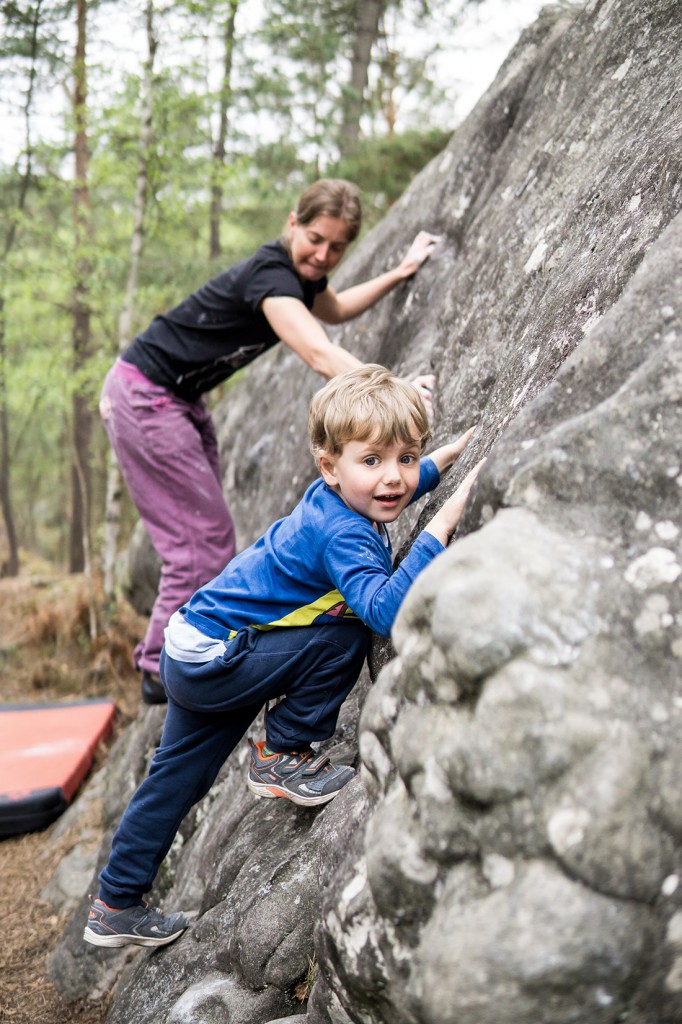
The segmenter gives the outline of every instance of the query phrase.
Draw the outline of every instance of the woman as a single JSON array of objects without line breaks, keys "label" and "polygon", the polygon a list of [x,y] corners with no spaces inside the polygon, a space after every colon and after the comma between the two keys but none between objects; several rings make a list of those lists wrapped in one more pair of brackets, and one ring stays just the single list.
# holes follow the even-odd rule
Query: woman
[{"label": "woman", "polygon": [[[215,277],[166,314],[157,316],[146,330],[136,337],[107,375],[99,408],[129,490],[162,562],[161,580],[146,635],[135,651],[135,666],[142,671],[142,697],[148,704],[166,701],[157,671],[167,620],[197,589],[218,573],[236,552],[233,523],[223,495],[215,431],[202,395],[281,340],[313,369],[327,379],[362,363],[349,352],[331,342],[319,321],[336,325],[359,315],[404,280],[414,274],[439,239],[421,231],[400,264],[388,272],[336,294],[327,279],[361,229],[361,209],[357,187],[343,180],[321,179],[307,189],[290,215],[282,238],[261,246],[254,255]],[[431,376],[417,379],[429,407]]]}]

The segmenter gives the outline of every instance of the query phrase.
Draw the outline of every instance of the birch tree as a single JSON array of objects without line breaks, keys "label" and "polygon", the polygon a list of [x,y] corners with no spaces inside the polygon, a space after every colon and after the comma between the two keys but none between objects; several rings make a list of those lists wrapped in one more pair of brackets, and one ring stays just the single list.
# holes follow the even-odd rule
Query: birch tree
[{"label": "birch tree", "polygon": [[[130,342],[141,257],[144,243],[144,228],[149,186],[149,161],[152,144],[154,65],[158,42],[155,33],[153,0],[148,0],[145,11],[145,19],[147,52],[143,67],[140,100],[140,129],[135,193],[133,212],[133,227],[130,244],[129,267],[123,303],[118,324],[118,348],[121,353]],[[115,598],[115,568],[120,530],[123,481],[113,450],[110,447],[108,460],[103,557],[104,593],[107,604],[110,608]]]},{"label": "birch tree", "polygon": [[219,94],[217,134],[212,149],[209,258],[216,261],[221,255],[221,239],[220,230],[223,202],[223,178],[226,156],[226,147],[232,91],[232,74],[236,38],[235,23],[240,0],[228,0],[226,7],[223,31],[223,63],[221,85]]},{"label": "birch tree", "polygon": [[72,295],[72,367],[74,386],[72,401],[72,438],[71,505],[69,566],[71,572],[91,571],[90,530],[91,484],[90,445],[93,420],[91,406],[80,385],[80,378],[91,354],[91,313],[88,296],[91,273],[92,231],[91,208],[88,177],[89,157],[87,126],[87,76],[86,55],[88,0],[77,0],[75,8],[76,18],[76,45],[74,65],[73,108],[75,175],[73,190],[74,258],[74,281]]}]

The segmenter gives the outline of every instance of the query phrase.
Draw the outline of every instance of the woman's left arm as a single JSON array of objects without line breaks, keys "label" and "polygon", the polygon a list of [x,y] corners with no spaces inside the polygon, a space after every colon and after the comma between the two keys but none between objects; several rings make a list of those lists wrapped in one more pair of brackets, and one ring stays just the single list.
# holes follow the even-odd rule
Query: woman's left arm
[{"label": "woman's left arm", "polygon": [[399,265],[383,274],[337,293],[330,285],[322,292],[317,295],[312,310],[313,314],[325,323],[332,324],[342,323],[359,315],[369,308],[401,282],[414,275],[433,250],[440,238],[422,230],[416,237]]}]

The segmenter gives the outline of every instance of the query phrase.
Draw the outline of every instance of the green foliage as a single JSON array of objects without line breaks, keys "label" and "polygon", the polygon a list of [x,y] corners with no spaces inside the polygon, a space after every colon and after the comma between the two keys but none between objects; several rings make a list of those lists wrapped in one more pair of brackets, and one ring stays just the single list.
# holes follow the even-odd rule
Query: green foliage
[{"label": "green foliage", "polygon": [[[452,23],[466,0],[395,0],[385,5],[380,37],[374,47],[360,142],[340,161],[339,134],[363,0],[240,0],[236,24],[225,164],[216,170],[212,154],[224,62],[223,34],[230,7],[226,0],[157,0],[156,13],[159,47],[153,89],[153,113],[143,251],[133,313],[133,333],[220,269],[250,254],[259,243],[277,236],[301,189],[322,173],[351,178],[362,187],[368,227],[382,216],[422,166],[446,146],[448,135],[435,118],[437,91],[423,54],[433,48],[427,32],[437,14]],[[89,185],[93,231],[84,253],[91,267],[86,298],[91,311],[92,357],[76,376],[72,371],[73,293],[75,266],[72,196],[74,170],[67,93],[71,83],[72,0],[22,1],[0,6],[0,88],[26,102],[20,149],[0,170],[0,243],[13,226],[15,245],[0,265],[0,285],[4,308],[13,498],[23,546],[56,560],[65,552],[69,501],[71,396],[77,388],[96,407],[100,384],[119,347],[119,321],[129,270],[139,156],[143,46],[138,65],[118,66],[105,50],[89,68],[88,129],[90,150]],[[209,260],[209,208],[214,180],[222,188],[222,253],[214,264]],[[387,109],[407,94],[420,98],[420,128],[399,131],[387,116]],[[92,445],[96,479],[94,536],[103,514],[102,482],[107,444],[99,427]],[[49,137],[38,137],[34,111],[48,95],[53,106]],[[410,27],[425,31],[423,51],[398,52],[396,38],[410,39]],[[106,43],[108,20],[123,7],[102,4],[99,30]],[[30,155],[30,189],[20,211],[21,174]],[[30,48],[30,24],[38,12],[38,47]],[[90,3],[89,18],[95,20],[101,5]],[[63,109],[53,104],[63,94]]]},{"label": "green foliage", "polygon": [[396,200],[400,197],[416,174],[434,157],[444,149],[450,137],[450,133],[436,129],[425,132],[410,131],[397,135],[365,139],[358,143],[351,155],[335,164],[330,170],[334,175],[362,183],[363,203],[366,225],[370,226],[381,218]]}]

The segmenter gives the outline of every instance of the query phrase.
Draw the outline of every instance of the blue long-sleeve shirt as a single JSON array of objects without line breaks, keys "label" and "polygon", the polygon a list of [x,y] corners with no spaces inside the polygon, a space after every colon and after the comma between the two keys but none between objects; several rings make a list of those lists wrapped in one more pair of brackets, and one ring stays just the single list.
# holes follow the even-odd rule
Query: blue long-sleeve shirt
[{"label": "blue long-sleeve shirt", "polygon": [[[388,636],[405,594],[416,577],[444,548],[435,535],[422,531],[397,569],[393,571],[391,546],[386,530],[379,534],[368,519],[347,507],[340,497],[319,478],[311,485],[290,515],[274,523],[258,541],[234,558],[218,576],[197,591],[181,610],[187,622],[208,637],[227,641],[240,629],[251,625],[261,629],[307,625],[347,618],[359,619],[381,635]],[[412,502],[437,486],[441,477],[433,460],[425,458],[420,463],[420,480]]]}]

